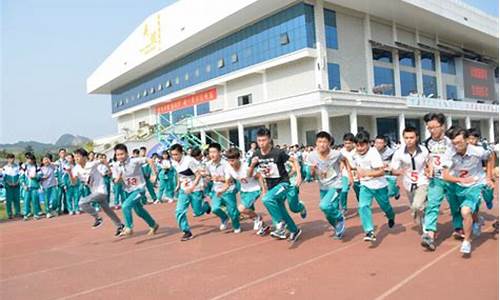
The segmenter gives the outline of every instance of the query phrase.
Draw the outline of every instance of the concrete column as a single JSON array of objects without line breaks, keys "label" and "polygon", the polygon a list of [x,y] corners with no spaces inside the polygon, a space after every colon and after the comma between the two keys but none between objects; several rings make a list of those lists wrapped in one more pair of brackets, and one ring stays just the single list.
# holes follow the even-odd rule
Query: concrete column
[{"label": "concrete column", "polygon": [[327,57],[326,39],[325,30],[324,13],[324,9],[323,0],[316,0],[314,7],[315,30],[316,40],[316,51],[317,57],[315,63],[315,70],[316,88],[321,89],[328,89]]},{"label": "concrete column", "polygon": [[350,132],[356,135],[358,131],[357,113],[357,112],[354,108],[350,114]]},{"label": "concrete column", "polygon": [[200,137],[202,144],[207,144],[206,139],[206,132],[205,130],[201,130],[200,133]]},{"label": "concrete column", "polygon": [[290,114],[290,124],[291,140],[291,144],[298,144],[298,130],[297,119],[296,115],[292,114]]},{"label": "concrete column", "polygon": [[406,126],[405,121],[405,114],[400,112],[398,120],[399,132],[399,138],[402,144],[403,143],[404,143],[403,135],[403,131]]},{"label": "concrete column", "polygon": [[363,23],[364,28],[365,54],[366,65],[367,79],[367,92],[371,94],[373,89],[374,83],[374,77],[372,48],[369,40],[371,40],[371,32],[370,15],[366,13]]},{"label": "concrete column", "polygon": [[490,117],[488,121],[489,135],[489,139],[488,137],[489,142],[494,142],[495,140],[494,123],[494,118],[492,117]]},{"label": "concrete column", "polygon": [[417,90],[418,94],[422,95],[424,94],[423,85],[423,74],[421,64],[421,54],[419,50],[416,50],[415,53],[416,72],[417,86]]},{"label": "concrete column", "polygon": [[446,129],[450,128],[452,125],[452,117],[450,114],[446,116]]},{"label": "concrete column", "polygon": [[470,116],[466,116],[465,119],[465,128],[467,129],[471,128],[471,121]]},{"label": "concrete column", "polygon": [[320,112],[321,114],[321,127],[322,131],[330,132],[329,114],[327,109],[324,107],[322,107]]},{"label": "concrete column", "polygon": [[244,127],[242,123],[238,122],[237,126],[238,130],[238,139],[239,149],[244,152],[245,152],[245,146],[244,131]]},{"label": "concrete column", "polygon": [[401,96],[401,87],[400,72],[399,55],[398,50],[393,50],[392,53],[393,51],[394,77],[394,85],[395,95],[397,96]]},{"label": "concrete column", "polygon": [[436,86],[437,94],[437,98],[441,98],[445,99],[445,88],[443,85],[441,63],[439,51],[434,51],[436,72],[436,82],[437,88]]},{"label": "concrete column", "polygon": [[371,119],[371,133],[370,133],[372,137],[376,137],[378,134],[377,118],[374,116],[372,116]]}]

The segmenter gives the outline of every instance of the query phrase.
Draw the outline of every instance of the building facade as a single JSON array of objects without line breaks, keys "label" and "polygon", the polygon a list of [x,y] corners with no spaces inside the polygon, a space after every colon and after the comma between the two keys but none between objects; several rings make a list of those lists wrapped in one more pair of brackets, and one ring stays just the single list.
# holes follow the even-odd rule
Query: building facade
[{"label": "building facade", "polygon": [[329,130],[340,143],[343,133],[365,129],[373,135],[384,134],[398,141],[405,126],[412,125],[419,128],[423,137],[428,135],[421,117],[429,111],[443,112],[447,117],[447,124],[478,128],[484,137],[494,142],[498,134],[498,19],[457,1],[407,0],[364,1],[360,0],[318,0],[314,1],[268,0],[181,0],[147,18],[103,63],[87,80],[87,91],[91,94],[110,94],[113,116],[118,122],[118,135],[126,135],[163,120],[175,123],[188,116],[194,116],[191,126],[204,142],[213,130],[219,132],[235,144],[245,149],[255,137],[256,129],[263,126],[270,128],[276,144],[313,144],[317,130]]}]

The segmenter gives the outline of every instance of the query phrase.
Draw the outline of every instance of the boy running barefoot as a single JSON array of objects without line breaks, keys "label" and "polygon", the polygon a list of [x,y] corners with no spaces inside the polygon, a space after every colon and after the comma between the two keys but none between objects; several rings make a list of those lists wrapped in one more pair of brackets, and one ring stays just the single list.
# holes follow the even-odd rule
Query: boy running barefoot
[{"label": "boy running barefoot", "polygon": [[[310,167],[312,176],[318,179],[320,186],[320,208],[328,221],[333,227],[335,231],[334,237],[338,239],[342,239],[345,231],[345,226],[344,217],[341,211],[339,210],[342,190],[342,179],[341,164],[345,167],[350,175],[350,166],[346,163],[340,151],[330,149],[330,145],[334,143],[334,138],[327,132],[323,131],[316,134],[316,149],[308,157],[306,163]],[[352,175],[348,181],[352,182]]]},{"label": "boy running barefoot", "polygon": [[364,241],[376,242],[372,217],[372,201],[374,197],[381,209],[385,214],[388,220],[388,227],[392,228],[396,222],[394,222],[395,214],[389,201],[388,190],[388,185],[385,176],[384,165],[380,155],[375,148],[370,147],[370,137],[368,132],[364,131],[360,131],[356,136],[355,140],[356,146],[356,151],[353,157],[358,177],[360,181],[359,207],[358,209],[365,235]]},{"label": "boy running barefoot", "polygon": [[88,161],[88,154],[86,150],[79,148],[75,152],[76,167],[67,170],[72,184],[76,184],[78,180],[87,187],[90,192],[90,194],[80,199],[79,204],[81,210],[94,217],[95,221],[92,227],[97,228],[103,223],[103,219],[99,217],[98,213],[94,207],[92,207],[92,203],[98,203],[105,213],[113,222],[117,228],[114,236],[118,236],[122,231],[123,225],[118,217],[110,208],[107,202],[107,192],[102,173],[99,172],[98,167],[101,163],[97,160],[93,161]]},{"label": "boy running barefoot", "polygon": [[122,206],[122,210],[125,221],[125,227],[120,236],[129,236],[133,234],[133,225],[132,208],[136,213],[136,214],[146,222],[149,227],[148,235],[154,235],[160,226],[157,223],[143,206],[141,199],[145,198],[146,181],[141,167],[148,161],[152,171],[152,182],[156,177],[157,171],[153,160],[144,157],[130,158],[128,154],[128,148],[123,144],[117,144],[114,148],[115,154],[118,162],[116,174],[118,174],[117,181],[123,181],[126,196]]}]

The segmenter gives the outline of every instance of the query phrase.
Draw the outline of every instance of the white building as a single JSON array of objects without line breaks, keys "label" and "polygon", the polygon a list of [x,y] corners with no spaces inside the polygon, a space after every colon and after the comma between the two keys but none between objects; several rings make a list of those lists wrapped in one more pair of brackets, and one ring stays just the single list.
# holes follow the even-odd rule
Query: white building
[{"label": "white building", "polygon": [[180,0],[147,18],[97,69],[87,80],[87,91],[91,94],[111,94],[113,117],[117,119],[119,134],[134,132],[148,124],[155,124],[159,113],[175,122],[187,114],[195,115],[193,130],[199,131],[202,141],[215,129],[240,146],[247,145],[255,136],[256,128],[266,126],[270,128],[276,144],[312,144],[317,130],[330,130],[339,144],[344,133],[367,129],[372,135],[385,134],[397,140],[406,123],[420,128],[423,137],[427,135],[422,118],[427,111],[440,111],[446,115],[449,124],[478,128],[492,142],[498,134],[498,19],[456,0],[321,0],[311,1],[275,0]]}]

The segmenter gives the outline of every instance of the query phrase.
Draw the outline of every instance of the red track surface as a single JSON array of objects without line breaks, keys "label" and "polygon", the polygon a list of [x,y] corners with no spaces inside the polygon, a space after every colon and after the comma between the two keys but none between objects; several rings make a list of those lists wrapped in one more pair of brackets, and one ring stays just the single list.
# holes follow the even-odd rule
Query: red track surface
[{"label": "red track surface", "polygon": [[[294,218],[304,231],[300,241],[291,246],[289,242],[256,236],[251,229],[251,220],[243,221],[243,232],[238,235],[218,231],[218,221],[213,215],[196,219],[189,217],[196,238],[188,242],[181,242],[174,216],[175,204],[150,205],[146,206],[161,226],[157,236],[146,236],[146,224],[135,216],[135,235],[127,239],[112,238],[114,229],[108,218],[100,229],[89,229],[92,222],[88,215],[59,217],[55,219],[25,222],[17,221],[0,224],[0,299],[272,299],[482,299],[498,299],[498,237],[493,235],[491,225],[498,213],[497,209],[483,213],[487,220],[482,236],[473,242],[473,252],[471,258],[463,258],[459,252],[460,243],[451,238],[450,216],[444,203],[439,227],[438,248],[435,252],[427,252],[419,244],[419,233],[411,221],[405,197],[393,202],[397,215],[395,228],[389,231],[384,217],[377,207],[374,214],[378,242],[373,246],[361,240],[363,236],[358,216],[347,220],[346,238],[342,241],[333,240],[324,217],[318,207],[318,192],[316,184],[305,184],[301,190],[301,195],[309,210],[308,218],[302,221],[296,214]],[[350,194],[349,207],[355,207],[355,201]],[[257,209],[265,211],[260,202]]]}]

